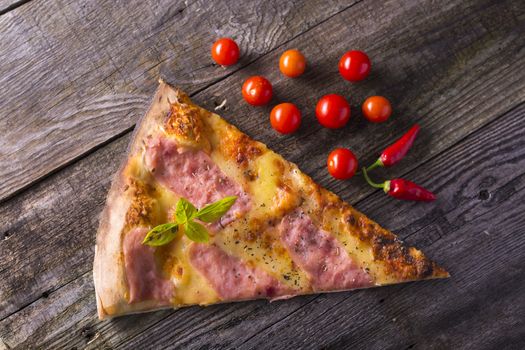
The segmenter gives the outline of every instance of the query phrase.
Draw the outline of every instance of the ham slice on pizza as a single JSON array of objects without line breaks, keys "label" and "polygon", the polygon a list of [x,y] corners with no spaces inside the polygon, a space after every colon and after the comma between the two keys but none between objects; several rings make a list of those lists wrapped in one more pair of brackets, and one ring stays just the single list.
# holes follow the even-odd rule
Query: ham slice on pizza
[{"label": "ham slice on pizza", "polygon": [[[318,185],[294,165],[246,135],[217,115],[194,105],[184,93],[161,81],[151,106],[138,126],[129,149],[128,157],[113,181],[97,234],[94,277],[99,318],[160,309],[264,298],[272,300],[319,292],[351,290],[424,279],[448,277],[448,273],[415,248],[406,246],[391,232],[381,227],[332,193]],[[192,222],[169,229],[170,239],[166,244],[150,245],[146,236],[154,227],[179,221],[179,202],[190,203],[186,209],[193,213],[225,198],[234,198],[227,210],[213,223],[201,213]],[[197,239],[188,233],[191,228],[194,234],[207,234]]]}]

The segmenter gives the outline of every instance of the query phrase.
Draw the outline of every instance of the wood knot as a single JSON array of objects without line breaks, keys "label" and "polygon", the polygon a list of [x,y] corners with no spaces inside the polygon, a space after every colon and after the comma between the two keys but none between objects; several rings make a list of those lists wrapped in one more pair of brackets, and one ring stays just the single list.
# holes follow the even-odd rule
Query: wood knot
[{"label": "wood knot", "polygon": [[490,199],[491,195],[489,191],[487,190],[481,190],[479,193],[478,198],[483,201]]}]

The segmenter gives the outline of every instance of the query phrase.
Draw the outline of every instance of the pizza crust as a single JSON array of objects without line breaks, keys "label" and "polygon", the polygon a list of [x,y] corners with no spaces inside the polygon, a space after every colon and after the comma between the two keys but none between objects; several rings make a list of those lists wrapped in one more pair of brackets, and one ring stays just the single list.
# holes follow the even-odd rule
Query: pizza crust
[{"label": "pizza crust", "polygon": [[[160,125],[170,109],[170,104],[179,100],[180,93],[160,79],[160,84],[154,96],[148,111],[138,123],[127,152],[128,156],[114,178],[107,197],[106,205],[101,215],[96,241],[93,272],[96,296],[98,315],[100,319],[136,312],[150,310],[156,306],[149,302],[133,304],[128,304],[127,299],[128,289],[124,269],[122,250],[122,240],[124,231],[126,227],[126,214],[132,202],[130,196],[126,194],[127,186],[125,171],[131,155],[142,152],[142,141],[150,131]],[[164,306],[157,309],[167,308]]]}]

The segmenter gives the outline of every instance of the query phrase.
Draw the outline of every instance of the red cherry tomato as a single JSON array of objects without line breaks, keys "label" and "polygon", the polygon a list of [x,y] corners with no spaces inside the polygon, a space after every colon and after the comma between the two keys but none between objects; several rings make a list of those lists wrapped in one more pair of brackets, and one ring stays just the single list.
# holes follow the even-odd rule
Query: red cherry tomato
[{"label": "red cherry tomato", "polygon": [[339,65],[339,71],[343,78],[347,80],[352,82],[356,82],[360,81],[364,79],[368,76],[371,67],[371,63],[368,57],[364,52],[356,50],[352,50],[345,53],[340,60]]},{"label": "red cherry tomato", "polygon": [[220,65],[227,66],[235,64],[239,60],[240,51],[238,45],[232,39],[228,38],[220,38],[213,44],[211,52],[213,60]]},{"label": "red cherry tomato", "polygon": [[300,76],[305,71],[306,67],[306,60],[303,54],[299,50],[294,49],[288,50],[283,53],[280,58],[279,65],[280,71],[286,76],[294,78]]},{"label": "red cherry tomato", "polygon": [[371,122],[376,123],[380,123],[388,120],[392,112],[392,108],[390,102],[385,98],[381,96],[372,96],[367,98],[364,102],[362,106],[362,111],[365,118]]},{"label": "red cherry tomato", "polygon": [[328,128],[340,128],[346,125],[346,124],[350,118],[351,113],[350,106],[344,97],[336,94],[330,94],[322,97],[318,102],[316,108],[316,112],[317,118],[321,125]]},{"label": "red cherry tomato", "polygon": [[328,171],[334,178],[342,180],[348,179],[352,177],[355,173],[358,167],[358,163],[357,159],[353,153],[349,149],[343,148],[337,148],[330,153],[328,157],[327,163]]},{"label": "red cherry tomato", "polygon": [[245,81],[242,88],[242,93],[245,100],[250,104],[255,106],[259,106],[267,104],[271,100],[273,92],[272,91],[272,85],[268,80],[261,76],[252,76]]},{"label": "red cherry tomato", "polygon": [[270,116],[270,121],[273,128],[277,131],[282,134],[288,134],[292,133],[298,129],[301,123],[301,112],[294,104],[290,103],[282,103],[275,106],[272,110]]}]

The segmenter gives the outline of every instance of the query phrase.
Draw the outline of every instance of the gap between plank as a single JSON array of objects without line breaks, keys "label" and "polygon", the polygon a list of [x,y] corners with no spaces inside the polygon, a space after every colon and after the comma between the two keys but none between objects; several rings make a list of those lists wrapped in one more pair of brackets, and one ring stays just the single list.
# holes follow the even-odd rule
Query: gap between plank
[{"label": "gap between plank", "polygon": [[[54,174],[70,166],[86,157],[114,141],[134,130],[136,123],[104,141],[90,148],[53,169],[47,173],[29,182],[3,198],[0,198],[0,204],[4,203],[8,201],[35,186]],[[188,95],[192,97],[217,84],[261,59],[267,55],[284,46],[290,42],[312,30],[336,16],[358,4],[365,0],[359,0],[354,3],[339,11],[322,20],[286,41],[273,48],[256,58],[235,70],[199,89]],[[33,0],[22,0],[19,6],[22,4]]]},{"label": "gap between plank", "polygon": [[0,17],[8,12],[13,10],[33,0],[20,0],[16,2],[15,2],[10,5],[8,5],[5,9],[1,9],[0,12]]},{"label": "gap between plank", "polygon": [[52,293],[54,293],[74,282],[83,277],[89,273],[92,273],[93,269],[89,269],[76,277],[59,286],[59,287],[42,292],[42,294],[34,300],[27,303],[15,311],[0,319],[0,323],[1,322],[7,319],[17,313],[22,311],[28,307],[39,301],[39,300],[44,298],[43,294],[45,293],[47,294],[46,299],[50,297]]},{"label": "gap between plank", "polygon": [[37,185],[45,180],[49,177],[68,167],[73,165],[79,161],[85,158],[91,154],[126,135],[130,132],[134,130],[135,126],[134,125],[118,133],[83,153],[77,156],[72,158],[68,161],[52,170],[46,174],[23,186],[18,189],[0,200],[0,204],[5,203],[17,196]]},{"label": "gap between plank", "polygon": [[313,295],[313,298],[307,302],[276,321],[275,322],[268,325],[259,330],[254,334],[240,344],[239,343],[239,347],[250,341],[252,339],[261,333],[268,329],[274,325],[279,323],[284,320],[288,318],[293,314],[294,314],[301,309],[315,301],[319,296],[320,295]]}]

